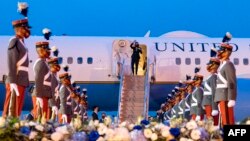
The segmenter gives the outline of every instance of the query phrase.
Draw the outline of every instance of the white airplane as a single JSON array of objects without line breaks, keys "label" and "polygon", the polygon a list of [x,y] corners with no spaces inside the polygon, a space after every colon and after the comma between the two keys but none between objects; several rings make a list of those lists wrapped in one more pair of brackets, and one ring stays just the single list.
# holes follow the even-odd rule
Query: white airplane
[{"label": "white airplane", "polygon": [[[50,47],[55,46],[59,49],[60,62],[63,64],[69,65],[72,76],[76,82],[88,87],[87,84],[117,84],[104,90],[105,86],[100,88],[96,85],[92,87],[92,93],[99,94],[95,100],[99,102],[100,99],[104,99],[109,104],[103,105],[104,107],[111,104],[107,109],[117,108],[118,92],[119,88],[118,84],[119,80],[117,77],[117,55],[121,55],[123,59],[126,58],[125,65],[126,63],[128,71],[130,68],[130,58],[132,51],[130,47],[130,43],[135,40],[139,42],[143,50],[142,58],[139,65],[139,75],[143,75],[146,71],[142,69],[146,56],[149,67],[149,75],[154,75],[156,79],[156,83],[150,91],[151,97],[155,96],[150,103],[154,105],[154,109],[162,103],[175,84],[180,80],[185,80],[186,74],[194,75],[194,67],[201,66],[200,74],[204,74],[205,79],[208,74],[206,71],[206,64],[210,57],[210,49],[213,47],[217,47],[220,45],[222,38],[211,38],[197,33],[186,31],[176,31],[174,32],[167,33],[159,37],[149,37],[149,31],[146,35],[146,37],[95,37],[61,36],[52,36],[50,41]],[[249,54],[250,50],[250,39],[244,38],[233,38],[230,42],[234,49],[230,60],[235,64],[237,74],[237,78],[242,79],[250,80],[249,62],[250,60]],[[44,41],[43,36],[32,36],[28,39],[24,41],[29,51],[30,69],[30,81],[34,81],[34,76],[32,68],[37,56],[35,48],[35,43],[39,41]],[[7,49],[9,40],[12,36],[0,36],[1,51],[0,56],[1,61],[0,66],[0,76],[6,74],[7,70]],[[245,95],[250,92],[246,89],[244,92],[245,97],[238,97],[242,100],[240,106],[237,107],[242,110],[247,104],[248,97]],[[169,87],[165,92],[165,84],[172,84],[170,89]],[[90,100],[93,100],[90,95]]]},{"label": "white airplane", "polygon": [[[137,40],[143,48],[143,52],[138,74],[143,74],[142,66],[146,56],[148,56],[149,62],[154,68],[151,68],[151,75],[154,75],[156,79],[156,83],[174,83],[185,79],[186,74],[194,74],[194,68],[199,65],[201,68],[200,74],[207,75],[206,64],[210,57],[210,51],[211,47],[218,47],[221,42],[222,38],[211,38],[193,32],[179,31],[165,34],[160,37],[155,37],[151,38],[147,37],[90,37],[52,36],[50,42],[50,47],[55,46],[59,49],[60,62],[63,64],[69,65],[71,74],[72,74],[74,80],[80,83],[106,83],[117,82],[118,80],[116,76],[117,72],[116,63],[117,59],[116,54],[118,52],[126,54],[127,62],[130,62],[130,58],[132,51],[130,48],[130,44],[133,40]],[[237,70],[237,78],[250,78],[249,65],[249,59],[250,39],[240,39],[233,38],[230,43],[234,49],[231,59],[234,63]],[[32,67],[37,57],[35,49],[35,42],[44,40],[42,36],[33,36],[25,41],[27,47],[29,51],[30,69],[30,81],[34,81],[34,76]],[[1,61],[0,68],[0,76],[6,74],[7,70],[6,53],[10,36],[1,36],[0,41],[2,50],[0,57]]]}]

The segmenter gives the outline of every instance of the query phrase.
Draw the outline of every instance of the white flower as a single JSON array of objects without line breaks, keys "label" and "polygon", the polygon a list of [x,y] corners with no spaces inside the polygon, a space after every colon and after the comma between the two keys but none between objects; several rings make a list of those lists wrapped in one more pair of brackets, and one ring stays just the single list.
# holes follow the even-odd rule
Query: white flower
[{"label": "white flower", "polygon": [[158,139],[158,135],[155,133],[154,132],[151,136],[151,140],[154,141]]},{"label": "white flower", "polygon": [[130,132],[131,140],[132,141],[147,141],[147,140],[143,134],[142,130],[134,130]]},{"label": "white flower", "polygon": [[30,140],[34,139],[37,135],[38,133],[34,131],[31,131],[30,135],[29,133],[29,138]]},{"label": "white flower", "polygon": [[168,137],[170,135],[169,130],[169,128],[163,128],[161,131],[161,135],[164,137]]},{"label": "white flower", "polygon": [[197,125],[195,121],[193,120],[189,121],[186,125],[187,129],[190,130],[197,128]]},{"label": "white flower", "polygon": [[105,140],[106,139],[112,139],[115,134],[115,131],[112,129],[108,128],[106,132]]},{"label": "white flower", "polygon": [[60,132],[53,132],[55,133],[51,134],[51,139],[54,141],[59,141],[63,140],[64,137],[62,133]]},{"label": "white flower", "polygon": [[103,123],[99,124],[99,126],[98,130],[97,130],[100,135],[102,135],[106,134],[108,128],[103,124],[101,124]]},{"label": "white flower", "polygon": [[20,121],[20,126],[25,126],[25,123],[27,122],[23,121]]},{"label": "white flower", "polygon": [[161,124],[157,124],[154,126],[156,130],[161,130],[166,127],[164,124],[160,123]]},{"label": "white flower", "polygon": [[53,52],[57,50],[57,47],[56,46],[52,46],[51,49],[52,53]]},{"label": "white flower", "polygon": [[104,123],[107,127],[108,126],[111,124],[112,120],[110,117],[111,116],[108,116],[104,118]]},{"label": "white flower", "polygon": [[59,132],[63,134],[69,134],[68,129],[67,131],[67,126],[65,124],[64,126],[58,127],[56,128],[56,132]]},{"label": "white flower", "polygon": [[43,137],[41,141],[50,141],[45,137]]},{"label": "white flower", "polygon": [[94,127],[94,123],[93,120],[90,120],[88,126],[92,127],[93,125]]},{"label": "white flower", "polygon": [[128,128],[117,128],[115,129],[115,133],[113,137],[114,138],[109,138],[109,140],[116,141],[130,141],[130,135],[127,129]]},{"label": "white flower", "polygon": [[193,129],[195,130],[192,130],[190,135],[192,139],[197,140],[199,140],[201,136],[201,132],[197,129]]},{"label": "white flower", "polygon": [[20,123],[16,123],[13,125],[15,129],[19,129],[20,127]]},{"label": "white flower", "polygon": [[5,122],[6,122],[5,118],[1,117],[0,118],[0,128],[4,127],[5,126]]},{"label": "white flower", "polygon": [[250,120],[247,120],[246,123],[246,125],[250,125]]},{"label": "white flower", "polygon": [[152,134],[152,130],[147,128],[145,129],[144,130],[144,136],[147,138],[151,138]]},{"label": "white flower", "polygon": [[31,120],[28,124],[30,125],[28,126],[36,126],[38,124],[32,121]]},{"label": "white flower", "polygon": [[51,30],[47,28],[44,28],[42,31],[43,34],[47,34],[47,33],[51,32]]},{"label": "white flower", "polygon": [[135,125],[131,123],[132,124],[129,124],[128,128],[130,131],[133,130],[133,129]]},{"label": "white flower", "polygon": [[27,123],[24,123],[24,127],[25,126],[29,127],[29,123],[25,122]]},{"label": "white flower", "polygon": [[123,122],[120,124],[119,123],[119,127],[125,127],[127,124],[127,122],[125,121]]},{"label": "white flower", "polygon": [[186,129],[182,127],[180,130],[181,134],[182,133],[186,132]]},{"label": "white flower", "polygon": [[29,5],[25,2],[18,2],[18,6],[17,4],[18,8],[18,11],[20,11],[27,8],[28,6]]},{"label": "white flower", "polygon": [[94,126],[96,126],[96,128],[99,124],[99,120],[95,120],[94,122]]},{"label": "white flower", "polygon": [[226,32],[226,36],[231,39],[232,37],[232,36],[230,32]]},{"label": "white flower", "polygon": [[96,141],[105,141],[103,137],[99,137]]},{"label": "white flower", "polygon": [[41,125],[36,125],[35,127],[37,130],[42,132],[44,129],[45,128]]},{"label": "white flower", "polygon": [[183,137],[182,138],[181,136],[180,141],[188,141],[188,139]]},{"label": "white flower", "polygon": [[80,118],[77,118],[73,120],[73,127],[76,129],[80,129],[82,126],[82,122]]}]

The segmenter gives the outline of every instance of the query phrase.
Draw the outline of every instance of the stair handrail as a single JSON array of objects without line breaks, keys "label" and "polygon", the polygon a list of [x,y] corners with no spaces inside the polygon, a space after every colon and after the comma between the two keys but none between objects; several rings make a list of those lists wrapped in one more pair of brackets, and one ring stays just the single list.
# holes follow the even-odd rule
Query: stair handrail
[{"label": "stair handrail", "polygon": [[145,115],[143,115],[145,119],[148,119],[149,101],[150,86],[149,75],[149,64],[148,66],[149,62],[149,58],[147,58],[146,71],[144,82],[144,93],[145,91],[144,98],[144,110],[143,114]]},{"label": "stair handrail", "polygon": [[124,66],[125,60],[123,60],[122,63],[121,67],[120,80],[119,92],[118,105],[118,116],[117,114],[118,120],[118,124],[119,122],[120,116],[121,102],[122,89],[123,85],[123,76]]}]

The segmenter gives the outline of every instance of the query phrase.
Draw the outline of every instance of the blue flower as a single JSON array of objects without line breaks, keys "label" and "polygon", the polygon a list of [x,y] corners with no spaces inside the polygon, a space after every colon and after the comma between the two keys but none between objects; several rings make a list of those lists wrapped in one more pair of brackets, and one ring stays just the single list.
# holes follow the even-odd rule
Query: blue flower
[{"label": "blue flower", "polygon": [[31,132],[29,127],[25,126],[24,126],[20,128],[20,132],[26,135],[29,135],[30,133]]},{"label": "blue flower", "polygon": [[85,132],[77,132],[75,133],[74,133],[72,138],[73,140],[74,141],[83,141],[87,140],[87,138]]},{"label": "blue flower", "polygon": [[136,130],[142,130],[142,127],[140,125],[136,125],[136,127],[135,125],[133,129]]},{"label": "blue flower", "polygon": [[164,125],[169,126],[170,126],[170,124],[169,120],[165,120],[163,123]]},{"label": "blue flower", "polygon": [[141,124],[146,126],[147,125],[150,123],[149,121],[144,119],[144,120],[141,121]]},{"label": "blue flower", "polygon": [[170,132],[174,137],[178,137],[180,134],[180,129],[178,128],[172,128],[171,127]]},{"label": "blue flower", "polygon": [[89,135],[89,141],[96,141],[99,137],[99,133],[96,131],[91,131]]}]

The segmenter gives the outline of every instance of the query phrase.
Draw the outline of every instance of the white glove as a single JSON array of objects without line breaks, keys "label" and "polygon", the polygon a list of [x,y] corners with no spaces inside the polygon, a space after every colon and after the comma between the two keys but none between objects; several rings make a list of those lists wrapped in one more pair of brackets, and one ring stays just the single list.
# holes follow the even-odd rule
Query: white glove
[{"label": "white glove", "polygon": [[59,97],[59,91],[57,90],[55,94],[55,99],[56,101]]},{"label": "white glove", "polygon": [[56,113],[54,114],[57,115],[58,113],[58,108],[56,106],[52,106],[52,112]]},{"label": "white glove", "polygon": [[43,99],[38,97],[36,97],[36,104],[42,108],[43,108]]},{"label": "white glove", "polygon": [[18,88],[16,84],[17,83],[10,83],[10,88],[12,92],[14,90],[16,94],[16,96],[19,96],[19,93]]},{"label": "white glove", "polygon": [[229,100],[228,105],[228,107],[234,107],[235,105],[235,100]]},{"label": "white glove", "polygon": [[195,119],[196,121],[200,121],[201,119],[201,118],[198,114]]},{"label": "white glove", "polygon": [[218,110],[212,110],[212,111],[211,115],[214,116],[218,115],[219,111],[218,113]]},{"label": "white glove", "polygon": [[67,123],[67,116],[68,115],[64,114],[63,113],[62,118],[63,123]]}]

